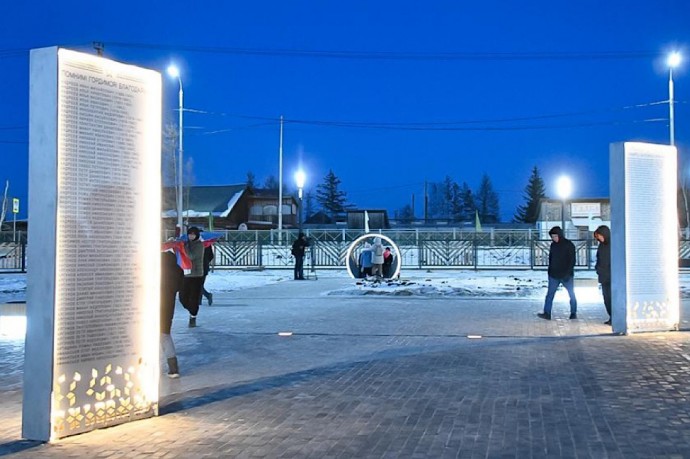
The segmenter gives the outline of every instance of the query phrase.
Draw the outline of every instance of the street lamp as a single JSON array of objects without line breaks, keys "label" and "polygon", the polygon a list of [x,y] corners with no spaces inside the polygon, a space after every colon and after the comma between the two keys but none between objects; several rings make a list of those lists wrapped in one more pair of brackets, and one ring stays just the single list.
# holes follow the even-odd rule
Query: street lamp
[{"label": "street lamp", "polygon": [[298,188],[299,206],[298,213],[298,222],[299,230],[301,233],[302,227],[302,213],[303,193],[303,189],[305,184],[306,176],[303,170],[299,169],[295,174],[295,178],[296,184]]},{"label": "street lamp", "polygon": [[167,70],[169,76],[178,80],[179,84],[179,102],[178,141],[178,165],[177,198],[177,225],[179,228],[179,234],[183,235],[183,218],[182,214],[183,210],[183,88],[179,70],[175,65],[170,65]]},{"label": "street lamp", "polygon": [[674,92],[673,73],[673,69],[679,66],[682,60],[682,55],[676,51],[669,54],[667,58],[667,64],[669,68],[669,116],[670,138],[670,146],[675,146],[674,117]]},{"label": "street lamp", "polygon": [[561,214],[562,218],[562,225],[561,228],[565,237],[565,202],[570,196],[572,192],[572,183],[571,179],[567,176],[563,175],[564,176],[559,177],[556,184],[558,194],[561,199],[562,206],[562,210]]}]

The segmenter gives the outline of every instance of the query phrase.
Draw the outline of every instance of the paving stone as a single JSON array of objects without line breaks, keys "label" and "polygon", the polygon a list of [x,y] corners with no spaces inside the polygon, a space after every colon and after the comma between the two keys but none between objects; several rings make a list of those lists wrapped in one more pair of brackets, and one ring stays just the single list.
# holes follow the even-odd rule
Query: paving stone
[{"label": "paving stone", "polygon": [[[215,296],[214,306],[202,308],[197,329],[188,329],[183,311],[178,309],[173,328],[182,374],[179,381],[161,380],[161,416],[44,444],[21,441],[21,393],[23,342],[0,340],[0,456],[23,458],[46,457],[153,457],[158,458],[219,457],[409,458],[420,457],[507,458],[576,457],[581,458],[690,457],[690,333],[680,332],[614,336],[602,323],[606,316],[601,304],[581,304],[578,321],[556,320],[549,322],[535,318],[542,302],[517,299],[392,298],[364,296],[346,298],[323,295],[345,281],[328,279],[316,282],[280,284]],[[294,331],[292,338],[277,337],[277,331]],[[483,334],[483,339],[466,339],[467,334]],[[566,304],[559,304],[556,311],[566,311]],[[690,308],[684,300],[683,317]]]}]

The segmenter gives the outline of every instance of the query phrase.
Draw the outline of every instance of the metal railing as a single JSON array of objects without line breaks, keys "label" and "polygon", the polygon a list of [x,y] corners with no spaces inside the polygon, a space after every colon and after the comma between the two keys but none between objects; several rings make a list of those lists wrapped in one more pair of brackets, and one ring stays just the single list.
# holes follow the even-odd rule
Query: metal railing
[{"label": "metal railing", "polygon": [[22,241],[23,242],[0,242],[0,272],[11,273],[22,273],[26,272],[26,243]]},{"label": "metal railing", "polygon": [[[432,229],[386,230],[368,234],[374,236],[381,233],[392,239],[398,246],[402,269],[466,268],[475,269],[539,269],[548,267],[548,253],[551,241],[547,233],[534,230],[497,230],[482,232],[448,228],[444,229]],[[292,268],[293,262],[290,252],[291,245],[297,236],[297,230],[253,230],[249,231],[224,231],[222,239],[215,244],[216,256],[214,263],[216,269],[249,268]],[[345,264],[346,253],[353,241],[364,234],[362,230],[334,229],[306,229],[311,246],[311,258],[316,268],[342,268]],[[593,239],[572,240],[576,246],[577,268],[591,269],[594,263],[597,244]]]},{"label": "metal railing", "polygon": [[[483,232],[447,228],[433,229],[386,230],[368,233],[372,236],[382,234],[392,239],[398,247],[402,269],[545,269],[548,265],[548,254],[551,241],[547,233],[536,230],[490,230]],[[299,231],[291,229],[279,232],[275,230],[221,231],[222,237],[215,245],[214,269],[267,268],[292,268],[294,260],[291,254],[291,246]],[[365,233],[361,230],[335,229],[304,229],[310,241],[310,260],[317,269],[341,268],[345,266],[346,253],[353,241]],[[7,232],[0,234],[0,272],[26,272],[27,266],[25,236],[21,242],[7,241]],[[576,245],[577,269],[593,269],[598,242],[592,238],[570,240]],[[679,256],[681,266],[690,265],[690,240],[680,239]]]}]

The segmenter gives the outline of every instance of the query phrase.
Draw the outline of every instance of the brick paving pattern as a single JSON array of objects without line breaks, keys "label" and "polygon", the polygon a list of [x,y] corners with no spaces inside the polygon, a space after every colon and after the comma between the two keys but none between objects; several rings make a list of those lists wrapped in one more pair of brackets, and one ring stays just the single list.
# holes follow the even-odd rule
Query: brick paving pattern
[{"label": "brick paving pattern", "polygon": [[[552,322],[537,319],[534,314],[541,310],[541,302],[517,299],[333,297],[322,294],[347,281],[321,278],[315,282],[289,282],[217,296],[213,307],[202,307],[198,329],[187,329],[183,310],[178,310],[173,330],[183,375],[179,380],[161,380],[162,406],[160,417],[83,434],[48,444],[20,441],[22,341],[0,341],[0,455],[14,458],[125,457],[181,458],[194,457],[344,458],[530,458],[563,457],[624,458],[639,457],[690,458],[690,333],[680,332],[615,336],[602,323],[606,316],[601,304],[581,304],[576,322],[567,319],[567,303],[557,299]],[[276,336],[278,331],[293,331],[290,338]],[[482,339],[467,339],[468,334],[483,335]]]}]

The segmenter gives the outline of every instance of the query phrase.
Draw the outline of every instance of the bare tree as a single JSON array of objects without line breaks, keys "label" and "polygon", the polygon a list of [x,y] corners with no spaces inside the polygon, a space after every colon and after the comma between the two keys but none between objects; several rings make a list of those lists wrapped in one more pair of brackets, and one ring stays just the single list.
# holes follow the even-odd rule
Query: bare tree
[{"label": "bare tree", "polygon": [[164,195],[164,199],[167,198],[163,204],[166,209],[173,208],[177,209],[178,195],[177,185],[178,171],[177,160],[178,138],[178,131],[177,126],[173,123],[165,123],[163,130],[163,140],[161,162],[162,186],[174,188],[175,192],[175,198],[174,202],[170,202],[171,195]]},{"label": "bare tree", "polygon": [[5,219],[8,204],[8,200],[9,180],[8,181],[7,179],[2,203],[2,207],[0,213],[0,232]]}]

